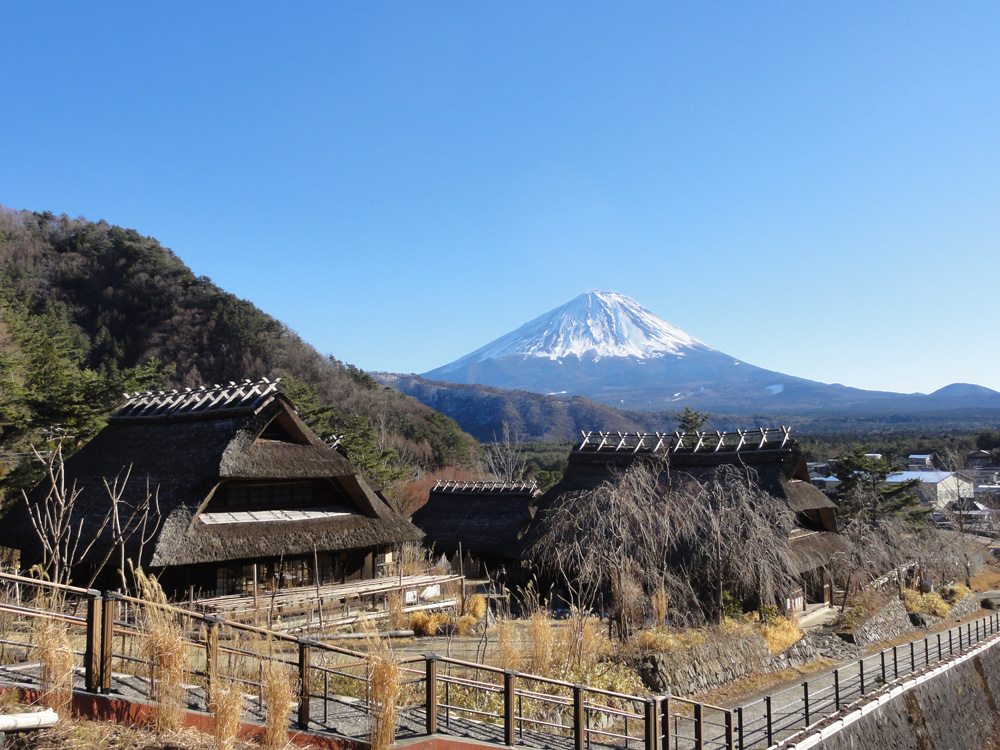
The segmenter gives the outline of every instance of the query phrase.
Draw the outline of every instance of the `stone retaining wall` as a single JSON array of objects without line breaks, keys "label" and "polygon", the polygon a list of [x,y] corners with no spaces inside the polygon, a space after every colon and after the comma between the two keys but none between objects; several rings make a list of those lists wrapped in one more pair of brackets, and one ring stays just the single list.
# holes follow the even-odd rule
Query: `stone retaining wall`
[{"label": "stone retaining wall", "polygon": [[690,648],[673,652],[652,654],[643,658],[638,666],[639,673],[647,687],[656,693],[683,696],[694,695],[752,675],[777,671],[807,663],[818,658],[817,650],[807,636],[780,654],[772,655],[762,637],[755,633],[711,639]]},{"label": "stone retaining wall", "polygon": [[974,594],[959,601],[952,605],[949,617],[951,619],[959,620],[971,614],[977,613],[981,608],[981,604],[977,596]]},{"label": "stone retaining wall", "polygon": [[840,634],[842,638],[861,647],[880,642],[892,640],[912,631],[914,628],[901,602],[896,597],[892,597],[888,602],[872,615],[855,627],[852,632]]}]

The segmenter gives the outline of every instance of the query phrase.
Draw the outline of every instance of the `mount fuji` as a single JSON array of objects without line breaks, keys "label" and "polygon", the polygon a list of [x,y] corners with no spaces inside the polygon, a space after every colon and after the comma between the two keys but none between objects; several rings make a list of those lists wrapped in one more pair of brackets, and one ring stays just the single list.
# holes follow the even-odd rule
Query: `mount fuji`
[{"label": "mount fuji", "polygon": [[[957,398],[964,404],[966,399],[940,391],[941,397],[873,391],[821,383],[772,371],[741,361],[696,339],[648,311],[629,297],[613,292],[594,291],[579,296],[461,358],[423,374],[424,379],[463,384],[477,384],[556,395],[580,395],[611,406],[644,411],[675,409],[685,406],[741,413],[881,406],[925,409],[960,405],[949,403]],[[987,390],[991,405],[1000,405],[1000,394]]]}]

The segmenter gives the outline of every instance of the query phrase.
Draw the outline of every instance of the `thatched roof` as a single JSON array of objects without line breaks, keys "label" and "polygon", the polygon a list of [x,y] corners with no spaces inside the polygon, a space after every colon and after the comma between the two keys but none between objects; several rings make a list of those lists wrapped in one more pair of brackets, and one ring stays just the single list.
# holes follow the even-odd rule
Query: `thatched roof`
[{"label": "thatched roof", "polygon": [[[138,538],[132,538],[125,552],[138,563],[153,567],[254,558],[360,548],[420,539],[420,531],[390,508],[343,456],[323,443],[301,420],[288,399],[267,382],[168,394],[137,394],[109,419],[108,426],[65,462],[67,480],[81,489],[74,511],[84,524],[84,536],[96,534],[110,504],[104,482],[122,481],[132,467],[121,500],[132,505],[142,502],[148,491],[158,498],[159,515],[151,520],[156,532],[140,552]],[[267,481],[312,480],[331,488],[330,492],[340,499],[336,512],[316,513],[303,521],[264,514],[251,523],[203,523],[200,517],[213,497],[228,481]],[[24,563],[39,555],[39,544],[24,503],[18,503],[0,523],[0,544],[22,549]],[[29,494],[32,503],[43,501],[48,488],[45,481]],[[101,556],[111,541],[107,531],[90,556]]]},{"label": "thatched roof", "polygon": [[538,499],[534,522],[523,538],[519,552],[523,557],[539,533],[546,511],[568,495],[592,490],[637,460],[663,459],[668,467],[669,481],[674,483],[689,478],[702,482],[710,480],[718,466],[729,465],[742,469],[760,488],[777,497],[785,499],[801,524],[813,531],[828,532],[838,536],[834,512],[837,506],[811,484],[806,463],[800,447],[791,439],[786,428],[775,430],[755,430],[730,433],[686,433],[639,435],[597,433],[588,435],[570,453],[567,470],[561,481]]},{"label": "thatched roof", "polygon": [[466,482],[450,482],[439,482],[431,489],[428,501],[413,515],[413,521],[425,534],[425,544],[433,544],[435,551],[453,554],[460,548],[482,558],[514,559],[519,540],[533,517],[533,500],[541,494],[534,483]]}]

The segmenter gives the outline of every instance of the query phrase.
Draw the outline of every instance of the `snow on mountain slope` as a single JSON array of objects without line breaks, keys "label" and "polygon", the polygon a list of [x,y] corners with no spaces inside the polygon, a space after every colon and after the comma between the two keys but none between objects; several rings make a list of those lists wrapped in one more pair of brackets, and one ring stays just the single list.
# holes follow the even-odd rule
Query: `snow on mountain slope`
[{"label": "snow on mountain slope", "polygon": [[427,380],[461,384],[478,384],[503,389],[586,397],[603,404],[644,411],[678,408],[680,404],[732,414],[775,412],[803,413],[826,409],[892,408],[898,411],[964,408],[979,404],[1000,407],[1000,394],[974,386],[955,384],[929,396],[870,391],[813,381],[758,367],[711,347],[667,323],[622,294],[596,291],[582,295],[459,359],[422,375]]},{"label": "snow on mountain slope", "polygon": [[684,356],[689,350],[711,351],[715,350],[659,318],[626,296],[611,292],[592,291],[546,313],[464,357],[439,369],[448,370],[484,360],[518,355],[559,360],[571,356],[595,360],[605,357],[629,357],[639,359],[652,359],[667,355]]}]

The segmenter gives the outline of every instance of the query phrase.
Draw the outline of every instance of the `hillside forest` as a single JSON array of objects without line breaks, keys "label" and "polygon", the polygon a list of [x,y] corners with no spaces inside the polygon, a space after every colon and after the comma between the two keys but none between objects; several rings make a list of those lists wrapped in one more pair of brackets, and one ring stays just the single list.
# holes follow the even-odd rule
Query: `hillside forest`
[{"label": "hillside forest", "polygon": [[5,492],[30,484],[34,462],[22,459],[61,440],[69,452],[97,432],[127,391],[192,387],[261,378],[282,378],[281,385],[309,424],[323,439],[339,435],[353,462],[378,485],[390,489],[416,474],[475,465],[480,453],[479,444],[452,420],[393,389],[382,386],[358,368],[319,353],[284,324],[191,271],[172,251],[131,229],[44,213],[0,209],[0,471]]}]

